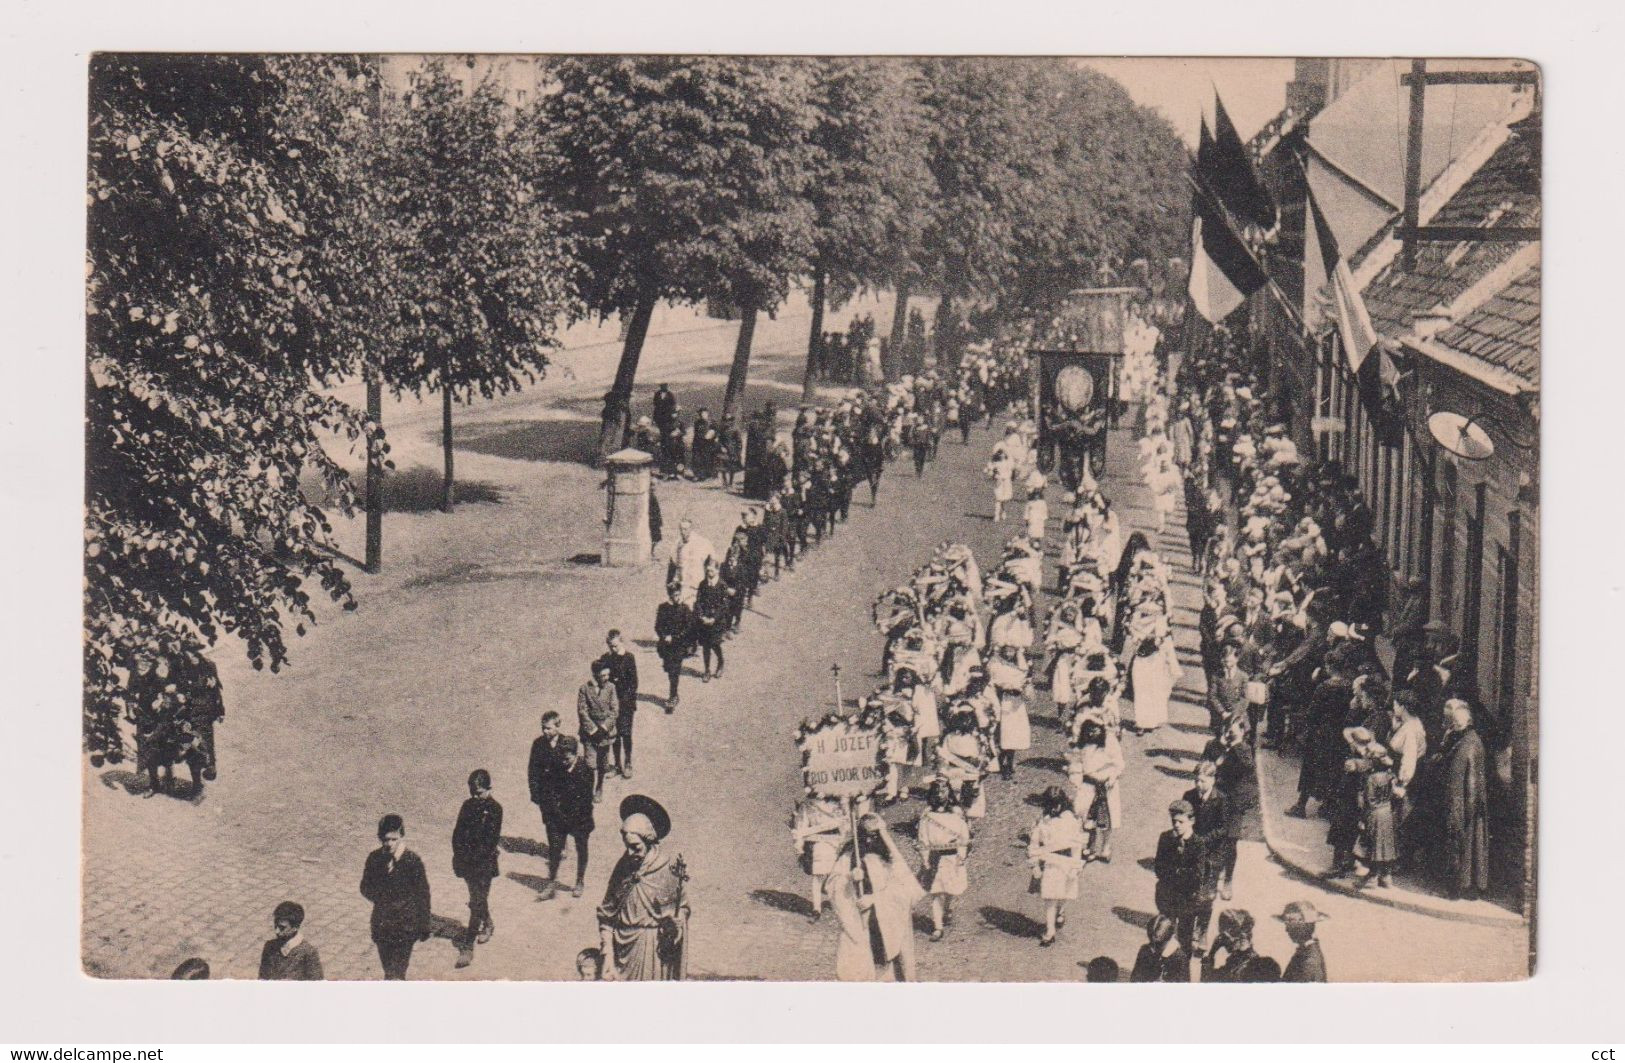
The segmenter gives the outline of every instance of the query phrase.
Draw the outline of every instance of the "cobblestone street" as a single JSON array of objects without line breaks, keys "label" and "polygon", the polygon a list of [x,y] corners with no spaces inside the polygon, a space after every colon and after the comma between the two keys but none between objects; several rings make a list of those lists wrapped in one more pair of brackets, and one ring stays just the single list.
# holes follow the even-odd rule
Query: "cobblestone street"
[{"label": "cobblestone street", "polygon": [[[438,935],[413,955],[413,979],[571,979],[576,950],[595,943],[593,911],[619,847],[614,810],[623,793],[646,792],[667,805],[677,826],[667,846],[683,853],[693,874],[692,974],[697,978],[820,979],[833,977],[834,920],[811,924],[785,822],[800,787],[794,725],[831,702],[830,664],[841,664],[846,695],[866,693],[882,647],[867,613],[875,593],[900,581],[943,540],[966,541],[987,566],[1015,525],[991,522],[991,492],[980,471],[993,439],[985,429],[942,442],[941,457],[917,480],[905,461],[890,466],[873,509],[860,487],[850,521],[785,578],[768,585],[727,650],[727,677],[707,685],[686,677],[681,708],[670,716],[651,702],[637,716],[636,780],[607,783],[583,898],[544,899],[540,819],[525,794],[525,760],[542,710],[557,709],[573,727],[575,693],[610,626],[634,639],[647,692],[661,684],[650,632],[664,565],[615,571],[567,560],[599,549],[600,473],[543,449],[546,433],[524,434],[560,414],[523,409],[465,435],[458,476],[490,490],[453,514],[391,514],[385,573],[355,577],[361,609],[332,617],[293,647],[294,665],[279,676],[253,673],[235,650],[220,656],[229,712],[220,732],[220,777],[199,804],[145,795],[128,767],[86,771],[83,952],[85,971],[101,977],[163,977],[184,957],[205,956],[220,977],[252,978],[275,903],[295,898],[309,910],[304,934],[319,947],[329,978],[379,978],[358,881],[379,814],[398,811],[430,873]],[[992,781],[989,814],[978,827],[967,892],[943,943],[919,942],[920,976],[937,980],[1082,980],[1084,962],[1105,953],[1128,969],[1153,906],[1150,861],[1168,802],[1185,790],[1206,730],[1194,631],[1198,593],[1177,521],[1158,544],[1174,573],[1184,674],[1167,728],[1144,738],[1125,736],[1124,812],[1110,865],[1091,864],[1056,949],[1037,949],[1042,908],[1026,891],[1025,833],[1037,815],[1028,798],[1063,779],[1062,739],[1046,696],[1034,706],[1034,746],[1019,762],[1014,782]],[[1369,904],[1286,876],[1259,840],[1244,845],[1232,903],[1259,916],[1258,948],[1285,961],[1291,949],[1273,914],[1288,900],[1307,896],[1333,917],[1321,930],[1333,981],[1520,978],[1528,964],[1523,930],[1468,925]],[[502,873],[490,897],[498,933],[467,969],[455,970],[453,937],[467,917],[465,890],[451,874],[449,835],[470,769],[488,767],[506,811]],[[715,486],[659,485],[668,529],[685,514],[720,545],[742,503]],[[1142,487],[1130,477],[1130,437],[1114,432],[1104,486],[1130,528],[1147,522]],[[799,359],[770,351],[754,369],[747,409],[769,397],[792,406],[799,391]],[[686,411],[720,396],[722,370],[712,365],[671,373]],[[904,839],[922,805],[912,800],[887,812]]]}]

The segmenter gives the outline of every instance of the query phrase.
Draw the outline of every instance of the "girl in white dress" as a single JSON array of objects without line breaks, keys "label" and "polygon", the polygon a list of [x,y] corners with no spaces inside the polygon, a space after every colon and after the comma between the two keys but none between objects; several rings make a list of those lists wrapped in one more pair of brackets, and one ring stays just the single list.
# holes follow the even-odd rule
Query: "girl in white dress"
[{"label": "girl in white dress", "polygon": [[1016,470],[1016,466],[1006,450],[998,449],[985,469],[986,475],[994,482],[994,500],[993,520],[999,524],[1004,518],[1004,506],[1013,499],[1013,483]]},{"label": "girl in white dress", "polygon": [[1047,502],[1044,495],[1044,488],[1040,486],[1036,488],[1030,488],[1024,514],[1028,538],[1040,544],[1045,539],[1048,516]]},{"label": "girl in white dress", "polygon": [[1058,929],[1065,924],[1064,903],[1078,897],[1085,845],[1081,822],[1073,811],[1071,801],[1060,787],[1050,787],[1042,797],[1042,815],[1029,834],[1028,855],[1034,886],[1045,904],[1045,932],[1039,943],[1041,947],[1048,947],[1054,943]]},{"label": "girl in white dress", "polygon": [[1120,744],[1115,734],[1104,722],[1091,714],[1080,717],[1075,739],[1069,754],[1069,776],[1074,787],[1074,810],[1083,822],[1083,829],[1090,834],[1088,858],[1109,862],[1111,858],[1110,841],[1113,829],[1121,823],[1121,807],[1118,780],[1125,766]]},{"label": "girl in white dress", "polygon": [[1140,601],[1131,615],[1124,643],[1123,663],[1129,672],[1133,688],[1131,707],[1124,720],[1125,725],[1142,734],[1155,730],[1167,723],[1169,699],[1181,671],[1164,607],[1154,596]]},{"label": "girl in white dress", "polygon": [[917,831],[917,839],[923,863],[922,873],[931,902],[932,931],[930,941],[942,940],[952,898],[963,895],[968,886],[967,861],[971,838],[969,823],[960,807],[952,786],[944,779],[937,779],[927,793],[928,810],[921,816]]},{"label": "girl in white dress", "polygon": [[1016,753],[1025,751],[1031,747],[1031,729],[1026,697],[1027,685],[1027,669],[1018,661],[1014,647],[1005,647],[989,666],[990,684],[997,693],[997,726],[1000,774],[1006,780],[1012,779]]},{"label": "girl in white dress", "polygon": [[973,711],[962,711],[950,716],[942,740],[937,749],[938,772],[952,788],[967,819],[978,819],[985,815],[986,804],[981,781],[987,766],[977,718]]},{"label": "girl in white dress", "polygon": [[805,872],[810,876],[810,902],[812,909],[811,919],[816,922],[821,918],[824,905],[823,885],[826,877],[834,870],[837,852],[849,836],[849,818],[839,799],[816,796],[810,796],[797,805],[791,821],[792,840]]}]

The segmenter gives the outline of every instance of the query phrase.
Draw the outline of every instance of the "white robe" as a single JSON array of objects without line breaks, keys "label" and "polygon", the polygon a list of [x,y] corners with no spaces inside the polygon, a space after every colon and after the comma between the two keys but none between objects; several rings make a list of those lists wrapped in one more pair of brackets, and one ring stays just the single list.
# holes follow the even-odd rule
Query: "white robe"
[{"label": "white robe", "polygon": [[1130,709],[1124,716],[1125,724],[1142,729],[1154,729],[1167,724],[1169,701],[1180,669],[1172,638],[1162,642],[1158,651],[1149,656],[1134,655],[1131,665],[1133,696]]}]

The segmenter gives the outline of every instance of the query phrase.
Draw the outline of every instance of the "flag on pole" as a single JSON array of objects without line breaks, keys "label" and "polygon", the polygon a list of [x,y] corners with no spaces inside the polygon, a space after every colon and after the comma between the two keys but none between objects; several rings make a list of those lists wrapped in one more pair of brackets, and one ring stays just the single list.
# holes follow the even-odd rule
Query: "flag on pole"
[{"label": "flag on pole", "polygon": [[1214,198],[1198,186],[1193,197],[1192,257],[1188,293],[1194,308],[1209,324],[1218,324],[1268,281],[1267,275],[1226,219],[1223,209]]},{"label": "flag on pole", "polygon": [[1335,323],[1348,365],[1356,378],[1360,395],[1378,439],[1386,446],[1398,446],[1403,438],[1402,400],[1398,389],[1400,374],[1393,358],[1376,333],[1347,261],[1311,190],[1308,204],[1326,278],[1326,299],[1328,314]]},{"label": "flag on pole", "polygon": [[1225,207],[1243,224],[1256,227],[1263,235],[1275,231],[1280,221],[1279,208],[1220,99],[1215,92],[1215,121],[1207,163],[1203,165],[1199,148],[1198,163],[1203,183],[1216,194]]}]

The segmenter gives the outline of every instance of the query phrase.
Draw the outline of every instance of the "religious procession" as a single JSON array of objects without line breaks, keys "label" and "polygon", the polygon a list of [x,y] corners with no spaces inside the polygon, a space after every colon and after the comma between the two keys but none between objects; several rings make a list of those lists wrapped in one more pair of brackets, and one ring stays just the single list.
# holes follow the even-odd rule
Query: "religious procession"
[{"label": "religious procession", "polygon": [[[102,978],[1277,982],[1509,980],[1528,976],[1533,905],[1538,480],[1538,194],[1513,179],[1538,164],[1538,92],[1517,64],[1429,73],[1392,61],[1301,61],[1244,140],[1226,98],[1204,89],[1180,131],[1103,71],[1065,60],[690,57],[236,57],[185,63],[112,54],[96,62],[85,579],[84,970]],[[232,262],[245,232],[275,272],[242,292],[172,290],[179,254],[131,217],[195,225],[181,163],[269,144],[278,194],[209,245]],[[1502,228],[1504,239],[1447,246],[1349,207],[1320,157],[1357,159],[1345,130],[1394,148],[1361,181],[1405,171],[1405,129],[1380,120],[1414,83],[1427,89],[1419,196],[1451,232]],[[229,99],[251,91],[266,129],[249,136],[217,114],[151,117],[183,98]],[[382,237],[398,231],[470,256],[444,275]],[[356,291],[333,249],[358,240],[385,280]],[[421,158],[467,159],[471,186],[441,187]],[[707,162],[743,129],[735,158],[777,160],[741,172]],[[421,336],[413,324],[431,302],[455,317]],[[219,305],[256,328],[222,338]],[[939,177],[960,171],[998,186],[964,189]]]}]

